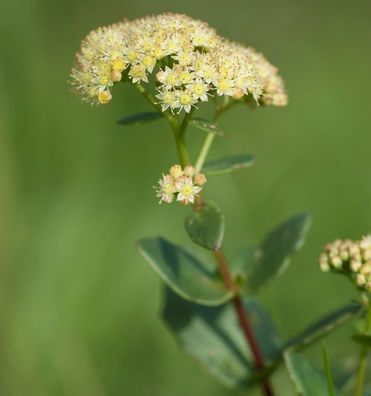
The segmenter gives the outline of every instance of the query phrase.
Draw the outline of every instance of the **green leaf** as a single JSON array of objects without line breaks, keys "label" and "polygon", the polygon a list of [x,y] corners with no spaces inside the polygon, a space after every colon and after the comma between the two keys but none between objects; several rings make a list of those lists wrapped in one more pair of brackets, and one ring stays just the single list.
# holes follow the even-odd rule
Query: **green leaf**
[{"label": "green leaf", "polygon": [[[239,326],[239,322],[231,304],[227,303],[218,307],[207,307],[193,304],[181,299],[167,287],[164,296],[164,305],[162,318],[174,335],[181,347],[185,352],[198,360],[207,370],[211,374],[223,384],[229,387],[241,387],[253,384],[257,379],[256,372],[253,366],[251,354],[243,334]],[[244,303],[250,321],[266,362],[272,362],[278,357],[282,345],[282,341],[276,331],[274,326],[269,317],[256,300],[245,298]]]},{"label": "green leaf", "polygon": [[138,241],[138,247],[141,254],[151,266],[160,276],[163,280],[172,290],[183,298],[199,304],[210,305],[219,305],[231,298],[233,293],[226,289],[219,277],[215,272],[215,267],[209,268],[197,258],[185,249],[170,242],[160,237],[142,239]]},{"label": "green leaf", "polygon": [[371,335],[369,334],[357,334],[353,336],[352,339],[359,344],[360,344],[367,347],[371,348]]},{"label": "green leaf", "polygon": [[132,125],[150,122],[157,120],[163,117],[162,113],[156,112],[141,112],[143,113],[139,113],[132,115],[124,117],[117,121],[117,124],[124,125]]},{"label": "green leaf", "polygon": [[214,251],[219,249],[222,243],[224,235],[224,217],[218,205],[212,202],[204,202],[198,211],[194,211],[186,218],[185,225],[188,234],[192,241],[205,248]]},{"label": "green leaf", "polygon": [[334,330],[335,328],[349,320],[362,311],[363,307],[361,304],[354,303],[350,303],[339,308],[322,317],[309,326],[296,336],[291,339],[285,344],[284,349],[298,349],[306,346],[314,342]]},{"label": "green leaf", "polygon": [[285,363],[290,377],[293,382],[297,394],[303,396],[328,396],[328,392],[326,380],[324,376],[320,370],[314,366],[305,358],[301,355],[291,352],[286,352],[284,356]]},{"label": "green leaf", "polygon": [[215,175],[228,173],[240,169],[245,168],[252,165],[255,161],[255,157],[249,154],[241,154],[237,155],[225,157],[215,160],[209,161],[205,163],[202,169],[203,173],[209,175]]},{"label": "green leaf", "polygon": [[290,258],[303,244],[311,223],[311,215],[304,213],[290,219],[272,231],[258,247],[249,247],[243,250],[232,265],[234,274],[241,285],[243,291],[249,294],[255,293],[263,286],[277,276],[281,275],[287,268],[290,262]]},{"label": "green leaf", "polygon": [[215,135],[225,136],[225,133],[222,131],[215,125],[208,121],[204,119],[198,118],[193,118],[193,119],[189,121],[189,125],[193,126],[195,128],[205,132],[212,133],[217,134]]}]

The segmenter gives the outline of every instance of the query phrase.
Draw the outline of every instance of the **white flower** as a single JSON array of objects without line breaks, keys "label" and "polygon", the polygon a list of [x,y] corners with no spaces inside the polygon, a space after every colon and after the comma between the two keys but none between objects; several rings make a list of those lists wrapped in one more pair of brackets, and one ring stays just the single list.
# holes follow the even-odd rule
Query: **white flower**
[{"label": "white flower", "polygon": [[[224,39],[205,23],[183,15],[167,13],[162,15],[149,16],[131,21],[126,20],[117,24],[96,29],[90,33],[83,42],[71,75],[71,82],[75,90],[84,100],[94,104],[108,103],[110,96],[101,92],[111,91],[112,86],[128,79],[122,79],[122,74],[127,66],[129,70],[129,78],[132,83],[147,82],[149,75],[155,74],[160,84],[158,91],[165,96],[169,96],[167,91],[175,92],[179,90],[189,89],[192,99],[191,104],[186,96],[178,100],[177,109],[189,112],[192,105],[200,101],[208,101],[208,91],[217,91],[218,96],[229,96],[236,100],[248,95],[267,105],[283,106],[288,102],[282,78],[278,74],[277,69],[273,66],[260,54],[253,49]],[[174,108],[174,103],[161,105],[163,111]],[[171,62],[168,62],[167,56],[171,57]]]},{"label": "white flower", "polygon": [[148,78],[146,73],[146,69],[143,65],[139,64],[136,64],[131,68],[129,72],[129,76],[132,80],[133,83],[137,83],[143,81],[147,83],[148,83]]},{"label": "white flower", "polygon": [[164,91],[160,91],[160,93],[156,95],[156,98],[159,99],[159,102],[161,106],[163,112],[170,108],[171,112],[175,109],[177,104],[177,100],[176,95],[174,91],[166,90]]},{"label": "white flower", "polygon": [[234,92],[234,83],[232,79],[227,77],[226,78],[222,78],[215,82],[215,85],[217,90],[217,94],[220,96],[224,95],[228,96],[232,96]]},{"label": "white flower", "polygon": [[160,199],[159,203],[161,204],[163,202],[167,203],[171,203],[173,201],[175,192],[176,192],[176,188],[174,182],[174,180],[171,175],[163,175],[162,179],[159,180],[159,188],[157,188],[157,195]]},{"label": "white flower", "polygon": [[166,65],[165,70],[164,70],[159,71],[156,76],[158,81],[162,84],[163,84],[164,89],[168,90],[180,85],[179,78],[177,70],[172,69],[167,66]]},{"label": "white flower", "polygon": [[191,177],[183,176],[182,176],[176,180],[176,191],[178,192],[177,201],[179,201],[183,204],[186,205],[190,203],[194,204],[194,200],[195,196],[203,189],[200,187],[195,185]]},{"label": "white flower", "polygon": [[200,79],[197,80],[187,86],[188,91],[190,92],[195,100],[208,101],[208,92],[210,88],[208,84],[204,82]]},{"label": "white flower", "polygon": [[183,108],[188,114],[191,110],[192,106],[193,105],[197,102],[193,97],[190,91],[188,90],[179,90],[177,91],[176,92],[176,97],[177,99],[175,103],[175,108],[179,108],[179,113]]}]

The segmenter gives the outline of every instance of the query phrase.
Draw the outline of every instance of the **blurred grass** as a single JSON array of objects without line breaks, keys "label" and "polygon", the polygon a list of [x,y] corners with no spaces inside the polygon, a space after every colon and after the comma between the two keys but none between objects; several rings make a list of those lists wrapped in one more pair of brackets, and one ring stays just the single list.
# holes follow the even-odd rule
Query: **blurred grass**
[{"label": "blurred grass", "polygon": [[[69,71],[80,40],[94,27],[120,20],[164,11],[183,12],[207,21],[223,35],[255,46],[279,67],[286,80],[291,102],[286,109],[263,109],[253,113],[237,107],[222,122],[229,136],[215,143],[211,156],[244,151],[254,153],[258,159],[256,167],[209,181],[207,193],[223,206],[227,219],[226,251],[231,255],[241,245],[258,239],[275,224],[300,210],[310,210],[314,216],[314,225],[307,243],[286,275],[263,294],[263,301],[285,336],[291,335],[315,316],[355,296],[351,287],[340,278],[322,275],[317,269],[317,256],[324,242],[339,237],[357,238],[370,230],[371,196],[370,131],[371,119],[369,92],[371,54],[369,50],[371,5],[361,0],[355,4],[339,1],[253,1],[231,0],[226,4],[209,0],[181,2],[143,0],[139,2],[117,1],[4,0],[0,6],[0,310],[0,394],[5,396],[82,395],[96,396],[115,395],[163,396],[202,395],[234,395],[217,384],[188,357],[183,356],[157,317],[160,301],[159,281],[135,251],[134,242],[139,237],[161,233],[177,241],[189,243],[181,226],[184,214],[178,207],[158,207],[151,188],[161,172],[177,160],[171,136],[164,121],[126,130],[115,125],[115,119],[148,107],[129,86],[116,87],[112,105],[96,109],[82,104],[70,94],[67,82]],[[351,344],[342,340],[349,334],[349,328],[330,338],[329,349],[335,357],[351,350]],[[290,395],[284,378],[277,377],[278,394]],[[196,132],[190,136],[192,149],[197,149],[199,138]],[[311,355],[320,362],[320,350],[315,348]]]}]

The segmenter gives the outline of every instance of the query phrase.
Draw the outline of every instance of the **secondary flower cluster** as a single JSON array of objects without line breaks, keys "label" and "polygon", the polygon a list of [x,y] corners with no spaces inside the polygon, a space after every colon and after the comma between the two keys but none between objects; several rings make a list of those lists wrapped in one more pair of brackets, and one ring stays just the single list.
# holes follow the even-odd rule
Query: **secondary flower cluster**
[{"label": "secondary flower cluster", "polygon": [[371,234],[359,241],[345,240],[337,240],[329,244],[325,245],[324,249],[320,257],[320,269],[325,272],[331,271],[344,274],[350,276],[359,288],[366,291],[371,292]]},{"label": "secondary flower cluster", "polygon": [[119,23],[92,31],[81,44],[81,49],[77,56],[77,60],[71,74],[71,82],[75,90],[85,101],[95,104],[107,103],[112,99],[111,90],[114,84],[121,81],[130,81],[134,83],[149,83],[148,76],[154,73],[158,100],[163,110],[180,111],[184,110],[188,112],[199,102],[207,101],[210,95],[229,96],[236,100],[250,94],[255,100],[267,105],[285,106],[287,102],[287,97],[282,79],[275,68],[260,54],[253,49],[227,40],[217,35],[215,31],[205,23],[183,15],[167,13]]},{"label": "secondary flower cluster", "polygon": [[196,196],[202,190],[202,186],[206,183],[207,180],[205,175],[201,173],[195,174],[193,166],[186,166],[183,170],[180,165],[174,165],[169,169],[169,173],[163,176],[158,182],[159,186],[156,189],[157,195],[160,199],[160,202],[171,203],[175,199],[184,205],[193,204]]}]

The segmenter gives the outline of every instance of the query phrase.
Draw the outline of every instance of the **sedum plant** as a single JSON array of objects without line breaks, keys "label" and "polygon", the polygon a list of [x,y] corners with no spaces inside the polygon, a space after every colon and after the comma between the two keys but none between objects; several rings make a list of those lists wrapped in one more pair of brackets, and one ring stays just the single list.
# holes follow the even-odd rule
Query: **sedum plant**
[{"label": "sedum plant", "polygon": [[[118,121],[123,126],[165,118],[172,131],[179,159],[179,164],[170,164],[160,177],[154,193],[160,203],[186,206],[184,226],[191,240],[210,254],[199,257],[196,248],[189,250],[163,237],[151,237],[138,240],[139,252],[160,277],[164,284],[162,319],[185,352],[198,360],[210,374],[227,387],[246,390],[257,385],[265,396],[276,394],[271,377],[281,365],[285,365],[298,394],[321,396],[334,389],[322,370],[312,365],[300,351],[365,309],[363,303],[348,303],[316,320],[291,339],[283,340],[259,299],[259,291],[286,270],[291,258],[303,244],[311,222],[310,214],[305,213],[297,214],[273,228],[259,244],[246,246],[232,259],[223,255],[224,217],[219,204],[204,198],[208,179],[252,165],[255,157],[244,153],[207,162],[207,156],[215,138],[223,134],[218,125],[221,116],[232,107],[239,105],[254,109],[270,106],[286,106],[287,96],[282,78],[264,56],[252,48],[225,39],[205,23],[186,16],[167,13],[114,24],[94,30],[83,40],[71,73],[72,88],[84,101],[94,105],[108,104],[113,98],[114,86],[118,84],[132,84],[154,110],[127,116]],[[196,156],[188,151],[186,136],[189,127],[206,132],[206,137]],[[205,101],[213,105],[213,116],[208,119],[197,118],[196,113]],[[334,260],[330,254],[331,259],[321,259],[321,269],[329,269]],[[362,343],[369,343],[369,336],[362,334]],[[332,370],[327,363],[326,372],[329,379]],[[367,275],[362,285],[369,285]],[[340,264],[333,265],[337,272]]]}]

